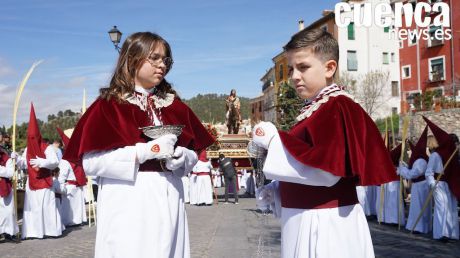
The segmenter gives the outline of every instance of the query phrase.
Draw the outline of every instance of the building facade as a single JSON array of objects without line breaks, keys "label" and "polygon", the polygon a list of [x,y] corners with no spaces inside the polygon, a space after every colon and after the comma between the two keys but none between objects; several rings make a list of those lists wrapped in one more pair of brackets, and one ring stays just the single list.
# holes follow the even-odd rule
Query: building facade
[{"label": "building facade", "polygon": [[[450,19],[450,28],[440,26],[436,26],[432,23],[426,27],[418,27],[413,21],[410,27],[406,24],[404,14],[402,30],[413,33],[405,39],[400,40],[400,62],[402,93],[401,105],[402,113],[406,113],[409,109],[422,110],[430,110],[434,108],[437,98],[441,98],[452,99],[454,103],[460,100],[460,92],[459,94],[460,83],[460,1],[449,1],[429,0],[427,1],[404,1],[405,4],[410,2],[414,7],[417,2],[425,2],[432,5],[438,2],[443,2],[449,5]],[[441,13],[432,11],[424,15],[431,17],[432,20]],[[414,36],[421,33],[427,29],[430,36],[426,38]],[[451,29],[451,38],[446,37],[445,31]],[[436,33],[445,36],[436,37]]]}]

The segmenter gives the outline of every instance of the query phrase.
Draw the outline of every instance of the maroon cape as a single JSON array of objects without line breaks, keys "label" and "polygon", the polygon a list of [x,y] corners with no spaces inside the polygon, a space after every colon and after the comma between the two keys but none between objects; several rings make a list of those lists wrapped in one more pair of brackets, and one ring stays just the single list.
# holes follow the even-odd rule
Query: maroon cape
[{"label": "maroon cape", "polygon": [[[82,166],[74,163],[73,162],[69,162],[69,163],[71,166],[75,176],[76,180],[76,185],[78,186],[82,186],[86,185],[87,181],[86,174],[85,174]],[[60,136],[64,146],[65,148],[68,144],[70,139],[68,138],[60,128],[56,127],[57,131]]]},{"label": "maroon cape", "polygon": [[280,131],[280,136],[284,146],[294,158],[303,164],[329,172],[336,176],[356,179],[358,185],[379,185],[393,180],[396,175],[395,169],[376,125],[361,107],[346,96],[332,97],[309,117],[299,122],[288,132]]},{"label": "maroon cape", "polygon": [[[12,188],[11,182],[9,178],[6,178],[0,177],[0,197],[5,197],[9,195],[11,191],[11,186]],[[7,160],[8,162],[9,157],[8,153],[0,147],[0,165],[2,166],[6,166]]]},{"label": "maroon cape", "polygon": [[29,123],[27,134],[27,153],[26,157],[29,177],[29,188],[32,190],[37,190],[46,188],[50,188],[52,185],[52,175],[49,169],[41,168],[37,170],[30,165],[30,159],[35,159],[37,156],[41,158],[46,158],[44,153],[48,145],[42,141],[41,133],[40,133],[34,110],[33,104],[31,102],[31,107]]},{"label": "maroon cape", "polygon": [[[122,147],[134,145],[139,142],[145,142],[150,140],[144,136],[139,128],[151,125],[149,121],[147,113],[141,110],[138,106],[128,103],[118,103],[113,99],[108,101],[100,98],[93,103],[79,121],[74,131],[67,147],[63,158],[71,162],[81,165],[82,155],[92,151],[101,151],[110,150]],[[178,138],[177,145],[185,147],[199,152],[212,144],[214,140],[201,123],[190,108],[181,101],[176,98],[171,105],[161,109],[163,124],[168,125],[185,125],[181,134]]]}]

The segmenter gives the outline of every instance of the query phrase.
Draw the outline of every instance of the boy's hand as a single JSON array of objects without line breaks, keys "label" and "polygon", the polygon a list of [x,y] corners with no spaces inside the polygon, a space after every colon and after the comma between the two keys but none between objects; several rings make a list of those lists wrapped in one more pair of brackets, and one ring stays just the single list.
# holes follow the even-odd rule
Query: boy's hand
[{"label": "boy's hand", "polygon": [[278,132],[275,126],[270,122],[261,122],[254,127],[252,133],[253,138],[253,142],[260,147],[267,149],[269,148],[269,145],[272,139]]}]

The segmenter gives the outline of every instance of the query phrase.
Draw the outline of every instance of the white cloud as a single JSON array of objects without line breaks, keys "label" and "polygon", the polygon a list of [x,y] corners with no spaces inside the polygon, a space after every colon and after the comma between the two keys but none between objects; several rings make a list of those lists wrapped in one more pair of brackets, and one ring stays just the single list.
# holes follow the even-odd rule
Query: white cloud
[{"label": "white cloud", "polygon": [[6,60],[0,57],[0,78],[3,77],[15,74],[15,70],[8,64]]}]

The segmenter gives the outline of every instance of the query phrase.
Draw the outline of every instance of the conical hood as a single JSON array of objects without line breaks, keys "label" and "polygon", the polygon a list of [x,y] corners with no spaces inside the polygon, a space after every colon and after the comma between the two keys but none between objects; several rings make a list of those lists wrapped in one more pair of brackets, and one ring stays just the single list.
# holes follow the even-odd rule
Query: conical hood
[{"label": "conical hood", "polygon": [[41,143],[41,135],[36,117],[34,108],[33,103],[31,103],[30,114],[29,123],[27,132],[28,140],[37,140],[38,138],[38,143]]},{"label": "conical hood", "polygon": [[409,142],[409,146],[410,146],[412,152],[409,161],[409,168],[411,168],[414,162],[418,159],[422,158],[427,161],[428,161],[428,157],[426,153],[427,139],[428,126],[426,126],[419,139],[415,146],[413,145]]},{"label": "conical hood", "polygon": [[37,169],[33,168],[30,164],[30,159],[33,159],[37,157],[46,158],[44,151],[46,150],[47,144],[42,142],[42,139],[38,124],[35,113],[34,107],[31,102],[31,106],[29,122],[27,133],[27,154],[26,158],[29,177],[29,185],[30,189],[35,190],[46,188],[49,188],[52,184],[52,177],[48,170],[44,168]]},{"label": "conical hood", "polygon": [[[441,156],[443,163],[445,167],[447,162],[452,155],[456,149],[455,143],[448,133],[440,128],[427,118],[423,116],[423,118],[432,132],[438,143],[439,147],[435,151]],[[459,161],[457,157],[458,153],[455,153],[453,157],[445,169],[444,172],[445,177],[451,191],[456,197],[458,200],[460,197],[460,165]],[[436,172],[441,172],[440,170]]]},{"label": "conical hood", "polygon": [[422,116],[425,121],[436,139],[440,147],[442,146],[454,144],[450,136],[447,132],[443,130],[427,118],[424,116]]},{"label": "conical hood", "polygon": [[199,160],[203,162],[207,162],[208,161],[207,156],[206,150],[202,150],[199,155]]},{"label": "conical hood", "polygon": [[63,143],[64,147],[68,145],[70,139],[65,134],[59,127],[56,127],[56,129],[61,138],[61,139]]}]

